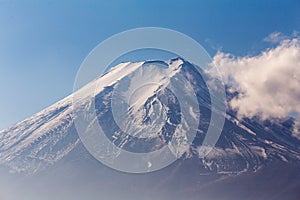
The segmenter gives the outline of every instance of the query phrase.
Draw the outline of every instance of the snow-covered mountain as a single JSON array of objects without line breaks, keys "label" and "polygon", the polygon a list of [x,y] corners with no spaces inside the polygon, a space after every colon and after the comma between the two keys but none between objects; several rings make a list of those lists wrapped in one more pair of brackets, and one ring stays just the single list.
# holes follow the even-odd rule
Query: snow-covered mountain
[{"label": "snow-covered mountain", "polygon": [[[188,125],[193,118],[197,111],[190,110],[190,119],[183,117],[176,95],[167,86],[175,77],[184,77],[191,84],[185,88],[188,93],[191,88],[195,93],[199,106],[200,118],[196,137],[191,147],[184,145],[179,148],[182,156],[181,162],[188,160],[197,160],[197,173],[204,174],[240,174],[244,172],[254,171],[265,166],[269,162],[276,160],[287,162],[300,162],[300,141],[292,136],[292,129],[293,119],[288,119],[284,122],[276,123],[267,121],[261,122],[257,119],[249,119],[239,120],[233,111],[228,111],[222,134],[215,148],[203,159],[198,157],[198,152],[210,122],[211,112],[211,102],[207,86],[193,64],[179,58],[166,61],[149,61],[130,63],[121,63],[102,76],[91,82],[80,90],[80,104],[73,105],[73,94],[31,117],[15,125],[0,132],[0,164],[8,167],[14,172],[22,172],[33,174],[53,166],[60,161],[71,155],[78,158],[85,157],[79,149],[82,145],[77,133],[74,123],[77,113],[83,109],[89,109],[93,105],[90,101],[94,101],[98,120],[107,137],[116,145],[130,151],[139,152],[147,152],[157,150],[174,137],[179,140],[184,137],[185,129],[178,125],[182,122]],[[114,112],[112,105],[122,102],[129,102],[129,106],[125,108],[129,118],[123,118],[119,115],[119,121],[114,120]],[[127,90],[132,91],[133,95],[129,96],[119,96],[115,91],[121,91],[125,86]],[[147,81],[147,77],[151,77],[155,83],[147,85],[141,90],[137,87]],[[136,135],[121,134],[124,130]],[[111,101],[116,94],[118,102]],[[142,135],[146,133],[152,137],[146,138]],[[145,130],[150,126],[152,127],[150,132]],[[137,73],[141,78],[135,79]],[[143,139],[137,140],[137,135]],[[129,82],[137,83],[132,86]],[[163,120],[165,123],[156,123]],[[158,118],[157,113],[161,113]]]}]

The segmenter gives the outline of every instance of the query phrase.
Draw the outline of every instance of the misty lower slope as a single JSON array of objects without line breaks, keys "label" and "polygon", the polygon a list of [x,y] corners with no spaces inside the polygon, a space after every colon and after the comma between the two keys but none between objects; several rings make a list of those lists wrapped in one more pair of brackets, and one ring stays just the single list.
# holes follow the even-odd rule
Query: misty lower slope
[{"label": "misty lower slope", "polygon": [[[270,163],[264,168],[258,170],[254,173],[248,172],[235,176],[227,176],[215,174],[208,176],[197,173],[199,161],[192,158],[184,161],[186,162],[178,161],[163,170],[148,174],[135,175],[117,172],[102,165],[96,160],[92,158],[80,143],[75,151],[70,153],[66,158],[44,171],[32,176],[9,175],[7,178],[1,176],[6,183],[2,188],[0,194],[4,200],[37,200],[42,198],[46,200],[56,199],[60,200],[69,199],[75,200],[86,199],[103,199],[107,200],[128,199],[159,199],[163,200],[168,199],[180,200],[184,199],[193,200],[213,200],[217,199],[228,200],[237,200],[242,199],[249,200],[253,199],[262,200],[270,199],[275,200],[284,199],[295,200],[299,199],[299,180],[300,176],[299,169],[300,165],[280,162],[282,161]],[[87,155],[75,160],[75,154]]]},{"label": "misty lower slope", "polygon": [[[300,141],[292,136],[292,128],[293,118],[282,123],[264,122],[254,119],[239,120],[231,110],[226,115],[225,124],[218,142],[213,150],[204,158],[199,158],[199,150],[210,122],[211,112],[211,101],[207,86],[194,65],[182,59],[178,58],[164,62],[160,61],[149,61],[133,63],[122,63],[87,85],[80,92],[80,104],[72,105],[72,95],[29,118],[11,127],[0,132],[0,164],[10,171],[16,173],[11,179],[13,183],[7,185],[6,193],[12,196],[16,195],[12,190],[18,190],[20,194],[24,194],[23,199],[39,199],[40,195],[49,195],[49,199],[97,199],[96,196],[101,196],[105,199],[134,199],[138,198],[143,199],[192,199],[251,199],[278,199],[289,192],[293,195],[289,198],[300,196],[296,189],[300,189],[300,183],[295,179],[300,177],[296,170],[299,166],[300,160]],[[159,171],[148,174],[138,175],[123,174],[103,166],[90,155],[81,142],[74,124],[74,120],[79,111],[92,109],[95,104],[97,119],[106,135],[115,145],[134,152],[146,152],[158,149],[165,143],[170,142],[173,137],[179,140],[186,130],[179,127],[180,122],[186,122],[190,121],[182,115],[177,96],[166,86],[179,77],[183,77],[189,81],[199,103],[200,118],[196,137],[191,147],[181,146],[182,157],[170,166]],[[147,126],[154,127],[151,133],[161,139],[151,139],[137,140],[135,135],[125,137],[114,117],[112,98],[116,89],[120,90],[121,86],[132,92],[138,91],[133,96],[123,97],[131,103],[128,113],[132,116],[123,126],[126,131],[133,132],[138,135],[142,135]],[[148,74],[155,78],[155,84],[147,86],[147,92],[138,90],[141,80],[134,78],[137,73],[143,78],[142,82],[146,80]],[[156,112],[164,113],[165,124],[156,124]],[[281,188],[282,193],[273,196],[273,191]],[[279,173],[285,169],[287,173]],[[25,180],[23,174],[27,175]]]}]

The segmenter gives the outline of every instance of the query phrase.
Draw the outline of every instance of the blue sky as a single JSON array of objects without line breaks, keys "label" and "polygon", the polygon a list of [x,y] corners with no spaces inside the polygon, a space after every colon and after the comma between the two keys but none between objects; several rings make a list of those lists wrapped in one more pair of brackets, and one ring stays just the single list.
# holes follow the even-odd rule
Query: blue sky
[{"label": "blue sky", "polygon": [[212,1],[191,1],[177,0],[169,1],[155,0],[149,1],[133,0],[119,1],[115,0],[105,1],[39,1],[35,0],[21,1],[12,1],[0,0],[0,90],[1,94],[0,109],[0,130],[29,116],[52,104],[71,93],[76,73],[81,63],[87,55],[97,44],[114,34],[133,28],[151,26],[170,28],[186,34],[202,44],[212,57],[220,47],[223,52],[228,52],[237,55],[257,54],[264,49],[269,47],[269,43],[263,42],[264,38],[273,32],[281,32],[287,35],[300,30],[300,1],[294,1]]}]

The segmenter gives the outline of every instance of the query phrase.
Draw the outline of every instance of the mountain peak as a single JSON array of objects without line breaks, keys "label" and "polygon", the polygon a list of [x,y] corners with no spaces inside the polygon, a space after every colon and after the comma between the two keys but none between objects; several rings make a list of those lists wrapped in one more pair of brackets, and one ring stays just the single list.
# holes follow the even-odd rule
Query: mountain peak
[{"label": "mountain peak", "polygon": [[[178,127],[179,121],[189,122],[182,117],[181,110],[175,96],[167,87],[171,79],[181,76],[190,82],[197,98],[201,117],[199,123],[198,132],[191,150],[187,148],[181,148],[195,159],[200,159],[197,155],[197,151],[209,124],[211,112],[209,92],[201,76],[197,71],[196,67],[180,57],[176,57],[166,61],[155,60],[121,63],[97,79],[88,84],[78,91],[82,96],[78,105],[72,105],[72,95],[62,100],[31,117],[5,130],[0,132],[0,163],[10,167],[15,171],[24,171],[28,173],[34,173],[49,166],[54,164],[76,149],[81,142],[74,124],[74,118],[79,110],[88,109],[92,106],[96,107],[98,120],[101,126],[109,132],[108,137],[122,147],[140,151],[151,150],[154,140],[150,142],[145,140],[145,149],[141,149],[134,138],[130,140],[127,136],[120,136],[120,132],[114,121],[111,108],[113,91],[119,91],[128,105],[128,112],[134,115],[126,130],[142,130],[149,125],[155,125],[155,120],[159,119],[155,113],[165,112],[162,116],[166,123],[153,127],[152,136],[159,135],[164,141],[168,142],[174,132],[178,134],[182,133]],[[207,171],[217,173],[238,173],[264,166],[265,161],[278,159],[287,162],[293,161],[300,162],[300,149],[287,144],[295,143],[295,139],[291,135],[268,131],[265,124],[255,121],[240,121],[234,114],[228,113],[222,134],[214,150],[206,158],[202,159],[202,167]],[[122,95],[125,90],[130,91],[131,95]],[[180,83],[181,87],[186,85]],[[95,105],[90,102],[95,101]]]}]

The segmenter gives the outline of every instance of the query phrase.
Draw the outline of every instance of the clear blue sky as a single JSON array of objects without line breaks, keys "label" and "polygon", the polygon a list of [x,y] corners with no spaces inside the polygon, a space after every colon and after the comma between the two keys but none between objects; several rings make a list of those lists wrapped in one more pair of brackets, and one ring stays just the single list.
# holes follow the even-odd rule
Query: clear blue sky
[{"label": "clear blue sky", "polygon": [[269,46],[261,40],[273,32],[278,31],[288,35],[295,31],[300,31],[300,1],[291,1],[287,0],[277,1],[239,1],[204,1],[198,0],[192,1],[178,0],[168,1],[158,0],[144,1],[140,0],[78,1],[47,0],[43,1],[33,0],[24,1],[10,0],[0,0],[0,90],[1,94],[0,107],[0,130],[29,116],[52,104],[71,93],[76,72],[86,55],[100,42],[112,35],[125,30],[138,27],[151,26],[170,28],[185,33],[203,45],[212,56],[216,53],[216,49],[222,47],[222,51],[238,55],[255,54]]}]

